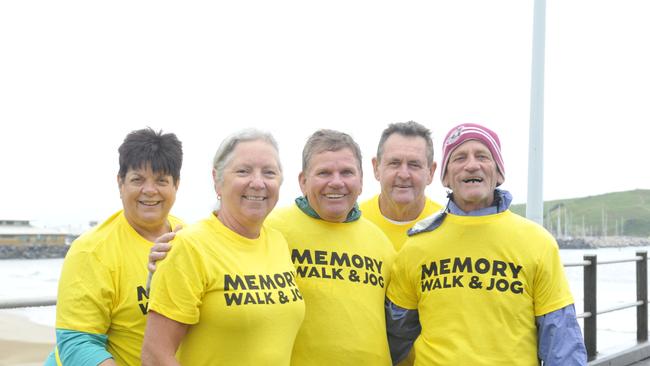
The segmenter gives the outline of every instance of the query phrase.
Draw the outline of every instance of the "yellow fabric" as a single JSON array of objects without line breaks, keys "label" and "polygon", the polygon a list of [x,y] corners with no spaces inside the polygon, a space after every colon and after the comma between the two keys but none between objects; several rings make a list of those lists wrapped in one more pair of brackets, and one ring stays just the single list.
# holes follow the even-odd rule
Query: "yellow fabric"
[{"label": "yellow fabric", "polygon": [[563,308],[573,302],[560,258],[558,246],[552,236],[540,226],[509,211],[497,214],[477,217],[456,216],[448,214],[440,227],[435,230],[411,237],[398,256],[393,267],[393,277],[387,293],[390,300],[400,307],[418,310],[423,331],[415,343],[415,365],[508,365],[537,366],[537,339],[535,317]]},{"label": "yellow fabric", "polygon": [[[379,205],[379,194],[375,196],[365,201],[359,205],[364,217],[379,227],[389,239],[397,252],[401,249],[408,238],[407,231],[419,221],[424,219],[440,210],[443,206],[425,197],[425,205],[419,216],[414,220],[403,223],[398,223],[385,217],[381,212]],[[414,353],[412,348],[406,359],[399,363],[398,366],[409,366],[414,364]]]},{"label": "yellow fabric", "polygon": [[[148,299],[145,288],[148,275],[147,266],[149,250],[153,244],[142,237],[131,227],[124,216],[123,211],[119,211],[97,227],[84,234],[74,241],[64,261],[59,284],[56,312],[56,328],[99,334],[108,334],[107,351],[111,354],[118,365],[140,365],[140,355],[145,326]],[[168,219],[172,227],[183,223],[178,219],[169,215]]]},{"label": "yellow fabric", "polygon": [[203,220],[180,231],[172,243],[173,247],[168,258],[161,262],[152,280],[150,309],[171,319],[191,325],[182,341],[176,356],[182,365],[289,365],[291,352],[296,335],[304,316],[305,304],[295,284],[295,276],[286,241],[278,231],[263,226],[259,239],[246,239],[227,228],[212,214],[208,219]]},{"label": "yellow fabric", "polygon": [[418,222],[440,210],[442,206],[431,200],[426,197],[425,205],[419,216],[414,220],[407,223],[396,223],[383,216],[379,207],[379,194],[364,202],[359,205],[362,212],[362,216],[377,225],[386,235],[392,243],[396,251],[399,251],[408,238],[407,231]]},{"label": "yellow fabric", "polygon": [[55,346],[55,359],[56,363],[58,366],[62,366],[62,362],[61,362],[59,354],[58,347]]},{"label": "yellow fabric", "polygon": [[374,225],[363,218],[349,223],[331,223],[323,220],[311,218],[293,206],[276,210],[266,219],[269,225],[280,230],[288,241],[297,275],[297,281],[306,303],[305,319],[296,339],[291,362],[292,366],[317,365],[368,365],[378,366],[391,364],[386,335],[384,309],[385,289],[389,281],[390,270],[394,257],[394,250],[384,234]]}]

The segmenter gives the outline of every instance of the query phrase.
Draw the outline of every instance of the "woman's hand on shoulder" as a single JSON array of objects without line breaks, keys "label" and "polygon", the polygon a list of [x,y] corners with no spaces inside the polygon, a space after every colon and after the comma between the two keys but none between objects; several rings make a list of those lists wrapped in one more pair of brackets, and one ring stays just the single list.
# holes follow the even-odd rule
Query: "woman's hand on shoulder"
[{"label": "woman's hand on shoulder", "polygon": [[169,232],[162,235],[155,240],[154,244],[150,250],[149,256],[148,269],[151,273],[154,273],[156,269],[156,262],[165,258],[170,250],[172,246],[170,242],[175,238],[177,232],[182,229],[182,225],[177,225],[172,232]]}]

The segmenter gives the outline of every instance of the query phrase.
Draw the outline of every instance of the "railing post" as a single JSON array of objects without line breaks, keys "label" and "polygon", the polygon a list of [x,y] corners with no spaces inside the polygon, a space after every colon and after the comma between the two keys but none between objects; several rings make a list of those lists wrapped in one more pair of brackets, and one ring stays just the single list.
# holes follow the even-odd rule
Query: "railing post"
[{"label": "railing post", "polygon": [[637,342],[648,341],[648,312],[647,297],[648,293],[647,278],[647,251],[641,251],[636,253],[636,256],[642,257],[642,260],[636,263],[636,274],[637,296],[637,301],[642,301],[643,303],[637,307]]},{"label": "railing post", "polygon": [[584,255],[583,259],[590,262],[590,264],[584,266],[584,278],[583,282],[584,296],[584,313],[590,313],[590,316],[584,318],[584,338],[589,362],[590,361],[596,358],[597,350],[597,266],[597,255]]}]

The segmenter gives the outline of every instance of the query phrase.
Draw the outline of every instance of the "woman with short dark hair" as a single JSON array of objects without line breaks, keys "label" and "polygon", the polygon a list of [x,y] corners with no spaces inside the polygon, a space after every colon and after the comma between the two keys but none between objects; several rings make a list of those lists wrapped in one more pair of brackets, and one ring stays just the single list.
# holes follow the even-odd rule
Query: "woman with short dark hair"
[{"label": "woman with short dark hair", "polygon": [[155,239],[165,233],[172,231],[182,221],[168,214],[174,203],[179,184],[182,161],[182,144],[174,134],[158,132],[148,128],[130,132],[119,148],[119,169],[117,181],[123,208],[99,225],[84,234],[74,241],[64,261],[59,283],[56,314],[56,349],[46,362],[46,366],[57,365],[139,365],[142,341],[144,334],[148,299],[145,287],[147,276],[146,264],[149,251]]}]

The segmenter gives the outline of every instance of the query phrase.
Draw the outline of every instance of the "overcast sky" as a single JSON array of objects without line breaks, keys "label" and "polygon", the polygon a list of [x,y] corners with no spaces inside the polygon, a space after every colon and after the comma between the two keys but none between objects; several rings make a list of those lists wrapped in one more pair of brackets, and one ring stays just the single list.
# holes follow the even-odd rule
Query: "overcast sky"
[{"label": "overcast sky", "polygon": [[[116,182],[118,146],[129,131],[147,126],[176,133],[183,143],[185,159],[174,213],[190,222],[208,215],[215,200],[211,179],[211,159],[220,141],[230,133],[249,126],[271,131],[279,142],[286,175],[279,204],[288,205],[299,193],[297,181],[302,146],[309,135],[318,128],[334,128],[350,133],[363,146],[365,178],[362,199],[379,192],[369,164],[381,132],[390,122],[415,120],[431,128],[438,161],[442,138],[451,127],[464,121],[486,124],[500,135],[507,174],[504,187],[512,192],[518,204],[526,201],[533,1],[324,1],[145,2],[37,1],[1,1],[0,6],[0,151],[3,171],[0,181],[0,218],[27,218],[43,224],[72,224],[103,219],[121,207]],[[547,7],[545,119],[544,196],[545,200],[576,197],[650,187],[648,124],[650,120],[650,0],[548,0]],[[427,192],[435,201],[445,200],[438,174]]]}]

